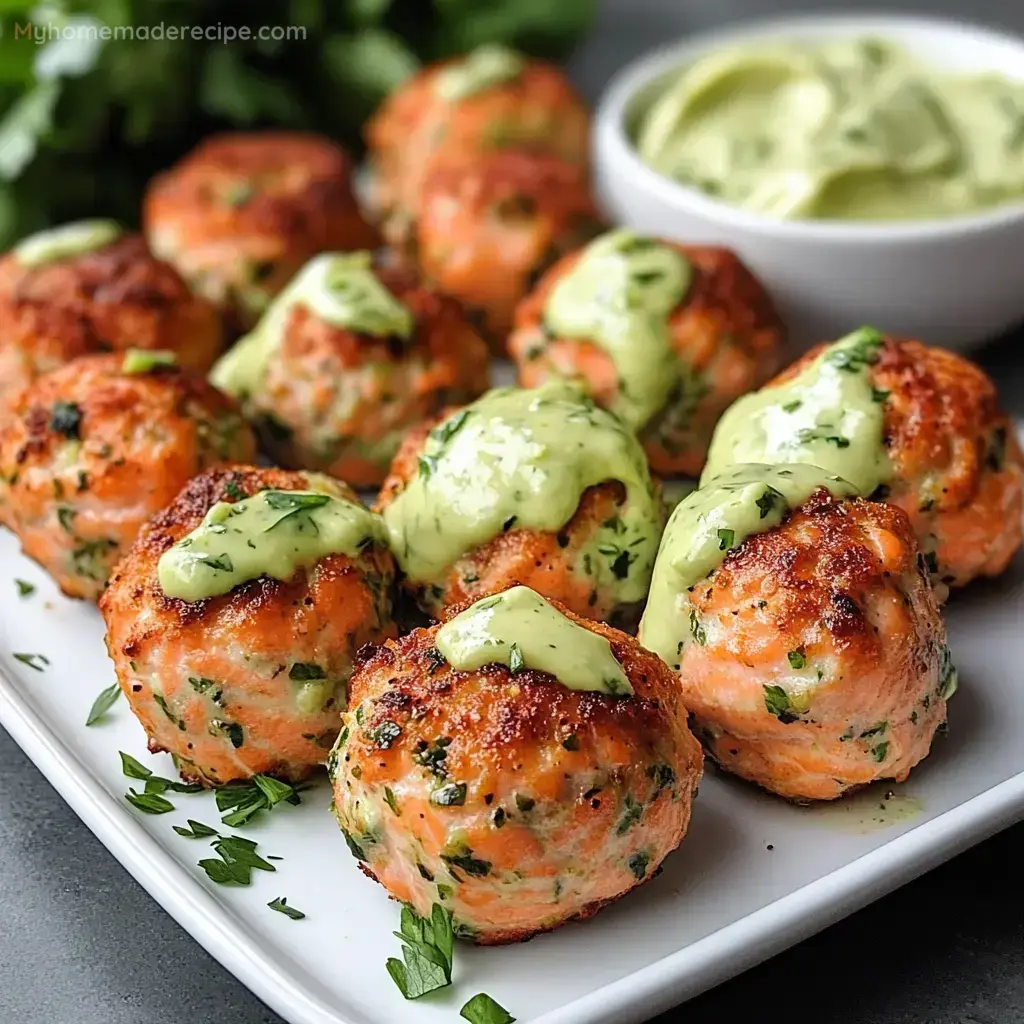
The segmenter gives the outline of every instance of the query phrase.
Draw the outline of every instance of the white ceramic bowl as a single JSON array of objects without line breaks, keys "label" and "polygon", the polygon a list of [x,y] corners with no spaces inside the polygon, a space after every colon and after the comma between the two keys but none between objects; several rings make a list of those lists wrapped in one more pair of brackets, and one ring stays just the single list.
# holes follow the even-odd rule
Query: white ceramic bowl
[{"label": "white ceramic bowl", "polygon": [[778,221],[728,205],[658,174],[639,161],[629,134],[633,121],[668,75],[710,50],[760,40],[871,35],[892,40],[935,67],[964,72],[994,71],[1016,78],[1024,77],[1024,40],[954,21],[882,14],[790,17],[701,34],[641,58],[624,68],[612,81],[597,108],[594,138],[595,179],[599,198],[613,220],[647,233],[686,242],[723,244],[735,250],[771,290],[798,346],[835,337],[864,323],[962,350],[1024,319],[1024,201],[979,214],[938,220],[877,223],[814,220]]}]

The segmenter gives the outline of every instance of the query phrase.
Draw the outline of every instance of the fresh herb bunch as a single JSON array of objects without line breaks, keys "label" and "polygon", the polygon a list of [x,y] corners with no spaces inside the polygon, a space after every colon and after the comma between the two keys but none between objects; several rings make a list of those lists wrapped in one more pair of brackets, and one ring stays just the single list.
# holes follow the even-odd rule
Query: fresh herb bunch
[{"label": "fresh herb bunch", "polygon": [[[471,49],[482,42],[499,41],[540,56],[563,55],[590,23],[595,0],[288,0],[69,0],[4,0],[0,5],[0,249],[34,229],[84,216],[104,215],[135,224],[144,183],[214,130],[274,127],[322,131],[358,150],[360,126],[387,92],[425,62]],[[160,38],[157,25],[222,28],[220,39]],[[38,43],[25,32],[31,20],[40,39],[49,24],[83,30],[74,38]],[[258,39],[261,26],[305,29],[305,38]],[[252,39],[224,42],[227,31],[251,29]],[[122,34],[105,41],[94,31],[102,25]]]}]

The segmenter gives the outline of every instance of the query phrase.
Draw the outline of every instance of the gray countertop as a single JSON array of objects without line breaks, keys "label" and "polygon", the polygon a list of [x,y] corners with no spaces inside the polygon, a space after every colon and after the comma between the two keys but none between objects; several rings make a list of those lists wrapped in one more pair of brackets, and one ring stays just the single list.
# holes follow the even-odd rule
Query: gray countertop
[{"label": "gray countertop", "polygon": [[[5,732],[0,729],[0,1024],[280,1024],[280,1019],[234,979],[157,906],[72,813]],[[687,1024],[722,1024],[763,1006],[766,995],[783,998],[788,1024],[1024,1024],[1024,922],[1020,865],[1024,860],[1024,824],[1007,831],[803,944],[688,1004]],[[604,0],[597,31],[574,62],[578,81],[593,95],[612,68],[659,41],[712,24],[772,13],[784,5],[770,0]],[[942,10],[1024,31],[1024,5],[1017,0],[949,0],[939,4],[918,0],[898,7],[919,12]],[[980,359],[997,378],[1005,400],[1018,415],[1024,414],[1024,358],[1016,354],[1023,337],[993,345]],[[835,7],[806,1],[785,6],[805,10]],[[871,8],[875,3],[845,3],[844,9]]]}]

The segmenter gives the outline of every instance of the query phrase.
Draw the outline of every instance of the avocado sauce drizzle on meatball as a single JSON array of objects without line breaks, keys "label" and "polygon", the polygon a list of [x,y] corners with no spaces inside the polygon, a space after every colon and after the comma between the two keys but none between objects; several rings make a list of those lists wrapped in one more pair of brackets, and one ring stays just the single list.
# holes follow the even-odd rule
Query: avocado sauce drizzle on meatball
[{"label": "avocado sauce drizzle on meatball", "polygon": [[702,484],[736,463],[790,464],[801,463],[815,465],[854,484],[862,496],[868,496],[890,477],[892,468],[882,442],[885,393],[873,388],[869,371],[876,359],[884,337],[875,329],[863,327],[826,348],[806,370],[779,386],[767,387],[738,399],[726,412],[716,427],[702,479]]},{"label": "avocado sauce drizzle on meatball", "polygon": [[432,429],[419,461],[419,473],[383,512],[394,556],[407,576],[418,583],[437,580],[463,555],[514,526],[556,532],[573,517],[585,489],[610,480],[619,481],[627,493],[616,517],[603,526],[595,538],[596,553],[615,550],[618,554],[610,565],[619,602],[639,601],[645,597],[663,520],[660,496],[656,493],[642,449],[633,432],[614,415],[602,409],[574,385],[555,381],[537,389],[497,388]]},{"label": "avocado sauce drizzle on meatball", "polygon": [[209,377],[216,386],[237,398],[242,398],[257,391],[265,375],[270,356],[280,346],[292,309],[298,305],[306,306],[314,315],[333,326],[380,337],[399,337],[408,340],[415,327],[413,313],[387,289],[373,272],[371,253],[364,251],[349,253],[325,253],[313,258],[271,304],[255,329],[236,344],[213,368]]},{"label": "avocado sauce drizzle on meatball", "polygon": [[514,673],[523,669],[532,669],[552,675],[566,688],[599,692],[615,696],[632,695],[634,691],[606,638],[573,622],[532,589],[524,586],[516,586],[498,595],[482,599],[444,624],[436,634],[437,649],[453,667],[462,671],[473,671],[487,664],[503,664]]},{"label": "avocado sauce drizzle on meatball", "polygon": [[161,555],[158,565],[160,587],[168,597],[196,601],[228,593],[239,584],[265,575],[282,580],[290,579],[299,568],[310,566],[332,553],[353,557],[368,544],[386,544],[385,533],[380,519],[365,508],[347,500],[316,491],[263,490],[239,502],[218,502],[209,510],[200,525]]},{"label": "avocado sauce drizzle on meatball", "polygon": [[442,69],[435,80],[434,89],[439,97],[450,102],[456,102],[518,78],[526,66],[525,57],[513,50],[499,44],[486,44],[478,47],[463,59]]},{"label": "avocado sauce drizzle on meatball", "polygon": [[603,234],[585,249],[579,261],[553,288],[544,311],[545,327],[557,337],[589,339],[607,351],[619,376],[619,392],[610,408],[637,430],[663,408],[687,369],[674,353],[668,332],[668,317],[689,292],[693,270],[683,254],[657,241],[639,236],[625,229]]},{"label": "avocado sauce drizzle on meatball", "polygon": [[884,394],[873,388],[868,372],[884,339],[879,332],[866,326],[831,345],[808,368],[787,383],[748,395],[733,404],[717,426],[700,486],[676,507],[667,525],[656,562],[649,599],[640,628],[640,641],[678,671],[686,642],[704,642],[688,597],[689,589],[719,566],[731,548],[740,546],[749,536],[772,529],[821,487],[838,497],[868,496],[890,477],[891,465],[882,442]]},{"label": "avocado sauce drizzle on meatball", "polygon": [[14,247],[13,251],[19,263],[26,267],[36,267],[100,249],[119,238],[123,233],[123,229],[115,221],[106,219],[91,219],[78,221],[30,235]]},{"label": "avocado sauce drizzle on meatball", "polygon": [[779,525],[792,509],[800,506],[822,487],[837,497],[856,497],[859,491],[845,480],[818,467],[796,463],[791,465],[742,464],[730,467],[682,500],[669,519],[656,563],[649,598],[640,628],[639,642],[659,655],[674,671],[680,668],[682,650],[686,642],[703,642],[689,599],[689,590],[722,563],[729,550],[742,544],[752,535],[769,531]]}]

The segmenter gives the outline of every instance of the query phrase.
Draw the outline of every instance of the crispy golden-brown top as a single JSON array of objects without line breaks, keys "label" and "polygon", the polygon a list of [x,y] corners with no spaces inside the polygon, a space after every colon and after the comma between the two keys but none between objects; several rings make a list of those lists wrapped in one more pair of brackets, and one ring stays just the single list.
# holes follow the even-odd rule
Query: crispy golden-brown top
[{"label": "crispy golden-brown top", "polygon": [[265,489],[329,490],[336,496],[358,503],[358,497],[347,485],[322,475],[237,464],[230,468],[209,470],[193,478],[170,504],[144,527],[130,553],[120,564],[100,604],[105,616],[117,609],[146,604],[164,618],[167,625],[185,626],[200,623],[204,618],[237,621],[239,627],[257,620],[266,608],[292,597],[308,601],[311,594],[331,576],[353,571],[351,559],[341,555],[332,555],[318,562],[307,585],[305,573],[295,580],[284,581],[263,577],[241,584],[226,595],[193,602],[167,597],[159,585],[156,569],[160,556],[177,541],[196,528],[212,505],[220,501],[235,502]]},{"label": "crispy golden-brown top", "polygon": [[[172,348],[174,339],[161,336],[164,320],[191,311],[203,328],[220,338],[215,312],[204,301],[194,297],[174,268],[152,256],[140,235],[125,235],[104,247],[64,259],[30,267],[23,266],[12,252],[0,258],[0,320],[7,343],[59,344],[63,360],[90,351],[133,346],[151,348],[164,344]],[[216,354],[210,344],[209,361]]]},{"label": "crispy golden-brown top", "polygon": [[[159,231],[165,222],[176,224],[186,244],[249,236],[295,238],[318,238],[331,233],[323,217],[345,214],[354,216],[353,229],[360,228],[352,247],[372,244],[373,233],[360,221],[350,187],[351,162],[345,151],[324,137],[298,132],[258,132],[215,135],[205,140],[175,166],[152,180],[145,201],[146,232]],[[341,244],[335,238],[327,244]]]},{"label": "crispy golden-brown top", "polygon": [[593,759],[595,752],[616,749],[617,756],[597,759],[630,763],[658,746],[660,736],[673,737],[681,725],[677,682],[661,659],[641,648],[633,638],[606,625],[579,618],[556,602],[552,602],[574,622],[607,638],[634,689],[635,697],[616,698],[593,692],[569,690],[544,673],[526,670],[512,674],[505,666],[489,665],[472,672],[458,672],[448,665],[433,644],[437,627],[416,630],[401,639],[364,649],[350,685],[350,708],[363,703],[366,713],[361,730],[370,736],[383,721],[395,721],[402,729],[402,747],[427,749],[440,737],[451,737],[446,763],[454,777],[478,777],[494,772],[524,770],[550,746],[580,750],[581,756]]},{"label": "crispy golden-brown top", "polygon": [[831,638],[833,650],[844,652],[846,671],[874,670],[883,651],[875,604],[891,600],[901,604],[908,602],[900,577],[924,574],[913,530],[904,512],[892,506],[861,500],[837,500],[822,489],[774,530],[755,535],[729,553],[711,578],[694,586],[690,598],[699,615],[733,616],[750,622],[750,629],[733,655],[741,659],[758,658],[759,614],[764,608],[771,617],[771,634],[801,638],[820,632]]}]

